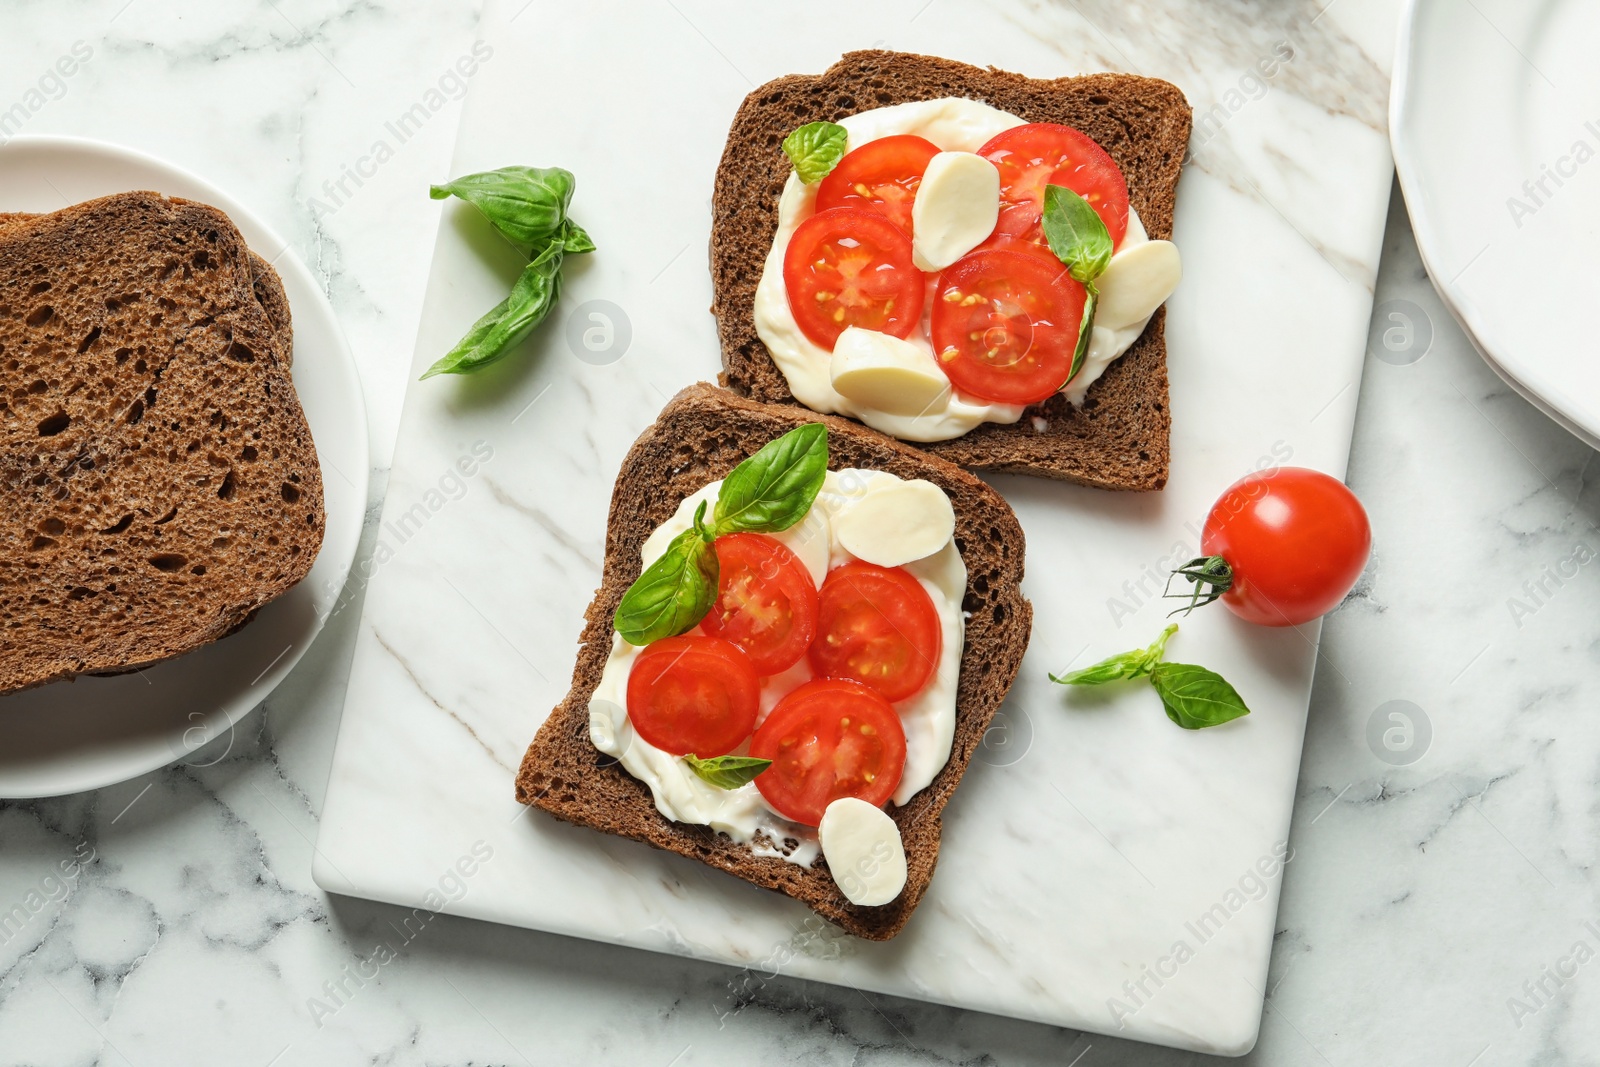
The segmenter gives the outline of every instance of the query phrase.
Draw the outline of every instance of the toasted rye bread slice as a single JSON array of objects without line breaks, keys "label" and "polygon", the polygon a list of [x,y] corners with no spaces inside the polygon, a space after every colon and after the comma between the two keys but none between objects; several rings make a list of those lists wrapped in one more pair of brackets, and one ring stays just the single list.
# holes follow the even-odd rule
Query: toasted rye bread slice
[{"label": "toasted rye bread slice", "polygon": [[[817,76],[792,75],[767,83],[748,95],[736,114],[715,179],[711,261],[725,385],[755,400],[796,404],[783,375],[756,332],[753,316],[755,291],[776,231],[779,197],[792,166],[780,147],[785,135],[802,124],[910,101],[956,96],[979,100],[1033,122],[1065,123],[1087,133],[1113,156],[1127,179],[1131,202],[1152,239],[1170,239],[1177,184],[1193,117],[1182,91],[1165,81],[1118,73],[1042,80],[932,57],[885,51],[857,51]],[[1059,395],[1027,411],[1016,425],[984,424],[960,438],[915,446],[961,466],[1058,478],[1104,489],[1160,490],[1168,476],[1170,427],[1163,310],[1159,309],[1138,341],[1090,388],[1081,410]]]},{"label": "toasted rye bread slice", "polygon": [[[272,352],[285,367],[291,366],[293,357],[292,313],[280,276],[268,261],[251,250],[249,255],[253,292],[272,326],[275,336]],[[0,212],[0,232],[11,223],[39,217],[36,213]]]},{"label": "toasted rye bread slice", "polygon": [[[1015,515],[998,493],[960,468],[900,444],[848,420],[819,415],[796,405],[761,405],[704,383],[682,390],[630,449],[617,478],[610,509],[603,583],[588,610],[570,692],[548,717],[525,755],[517,779],[517,797],[564,820],[633,839],[701,861],[753,883],[797,899],[853,935],[884,941],[901,931],[929,885],[938,855],[942,812],[1017,673],[1031,633],[1032,607],[1022,594],[1024,536]],[[761,446],[802,423],[819,421],[829,426],[830,468],[880,469],[908,479],[926,478],[947,491],[955,507],[957,543],[968,569],[966,638],[957,690],[957,722],[951,759],[931,784],[905,806],[888,809],[900,829],[908,860],[908,882],[898,900],[877,908],[852,905],[838,889],[822,858],[811,869],[757,853],[705,827],[673,822],[657,813],[650,790],[591,744],[588,707],[612,645],[614,609],[639,573],[643,541],[689,494],[722,477]]]},{"label": "toasted rye bread slice", "polygon": [[274,353],[278,334],[255,295],[249,250],[223,212],[201,204],[141,191],[108,197],[0,227],[0,608],[0,693],[86,673],[131,670],[180,654],[227,634],[304,577],[320,549],[324,519],[320,467],[293,386]]}]

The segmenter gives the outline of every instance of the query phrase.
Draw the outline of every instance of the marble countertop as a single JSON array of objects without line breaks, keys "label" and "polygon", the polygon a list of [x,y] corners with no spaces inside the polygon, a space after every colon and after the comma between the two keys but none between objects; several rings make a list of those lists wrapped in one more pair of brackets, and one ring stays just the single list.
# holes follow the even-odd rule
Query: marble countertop
[{"label": "marble countertop", "polygon": [[[1390,218],[1349,475],[1375,522],[1375,559],[1356,596],[1324,628],[1260,1040],[1249,1061],[1275,1065],[1420,1062],[1458,1066],[1578,1061],[1596,1045],[1600,984],[1584,966],[1600,949],[1600,910],[1595,903],[1597,739],[1582,685],[1600,662],[1600,620],[1590,608],[1600,500],[1587,483],[1592,452],[1523,403],[1480,361],[1428,285],[1397,193]],[[92,794],[0,806],[0,1064],[719,1063],[733,1060],[821,1063],[1190,1064],[1200,1056],[443,916],[417,926],[407,910],[322,894],[310,879],[313,844],[357,615],[346,609],[260,713],[183,764]],[[473,44],[474,8],[275,0],[253,6],[176,0],[115,0],[69,7],[21,0],[0,15],[0,133],[72,133],[125,143],[190,167],[237,194],[292,243],[332,297],[360,364],[371,414],[375,495],[383,492],[438,212],[417,190],[448,166],[460,84],[452,66]],[[430,117],[401,142],[387,124],[420,103]],[[50,70],[80,40],[93,55],[65,80]],[[1359,22],[1361,0],[1344,0],[1326,16]],[[1301,0],[1309,24],[1325,0]]]}]

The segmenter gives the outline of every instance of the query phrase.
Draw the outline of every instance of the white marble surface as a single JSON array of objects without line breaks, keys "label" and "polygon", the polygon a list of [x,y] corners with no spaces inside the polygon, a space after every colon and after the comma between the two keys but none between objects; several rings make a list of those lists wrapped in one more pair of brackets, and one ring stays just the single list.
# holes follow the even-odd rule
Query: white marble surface
[{"label": "white marble surface", "polygon": [[[1535,602],[1524,589],[1585,544],[1600,547],[1594,492],[1584,492],[1590,453],[1511,395],[1477,359],[1432,297],[1396,204],[1377,299],[1409,301],[1431,327],[1431,351],[1412,367],[1368,359],[1349,477],[1373,513],[1379,549],[1362,594],[1327,625],[1306,741],[1262,1032],[1252,1063],[1580,1063],[1596,1044],[1590,968],[1533,996],[1522,988],[1594,936],[1595,736],[1585,698],[1600,645],[1587,566]],[[1100,1064],[1198,1063],[1198,1056],[459,919],[447,914],[403,933],[407,910],[322,895],[309,878],[315,829],[355,627],[347,610],[257,719],[184,765],[83,797],[0,806],[0,905],[39,909],[0,943],[0,1063],[718,1063],[722,1062]],[[76,38],[92,44],[96,59],[28,123],[29,132],[85,132],[161,152],[237,190],[323,270],[367,376],[376,455],[388,455],[436,216],[411,190],[447,167],[452,120],[441,113],[343,209],[313,226],[303,197],[360,155],[387,118],[408,108],[472,41],[470,16],[364,5],[341,10],[279,7],[311,35],[312,48],[267,5],[236,9],[137,1],[110,24],[119,2],[76,9],[12,4],[2,17],[0,100],[14,100]],[[1395,698],[1415,702],[1432,721],[1431,745],[1413,767],[1378,760],[1364,737],[1374,711]],[[333,1016],[312,1015],[329,981],[354,993]],[[56,878],[75,854],[88,858],[74,878]],[[1536,610],[1515,619],[1511,597]],[[1070,20],[1071,5],[1040,14]]]}]

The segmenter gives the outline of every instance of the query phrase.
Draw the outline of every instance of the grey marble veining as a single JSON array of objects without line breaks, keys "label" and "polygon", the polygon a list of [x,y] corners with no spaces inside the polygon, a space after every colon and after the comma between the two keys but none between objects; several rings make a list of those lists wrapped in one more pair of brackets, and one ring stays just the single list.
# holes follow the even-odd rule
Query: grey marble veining
[{"label": "grey marble veining", "polygon": [[[1478,1065],[1587,1062],[1600,1040],[1596,856],[1600,736],[1590,696],[1600,657],[1594,566],[1566,562],[1600,550],[1593,454],[1515,397],[1478,359],[1428,287],[1396,196],[1377,291],[1376,336],[1403,314],[1417,327],[1412,347],[1367,358],[1349,478],[1372,512],[1378,548],[1361,590],[1324,628],[1260,1043],[1248,1061],[1266,1065],[1404,1063]],[[325,895],[309,879],[316,825],[360,600],[355,596],[262,713],[177,767],[87,795],[0,806],[0,1064],[725,1063],[1197,1064],[1203,1057],[699,963]],[[435,216],[414,190],[447,165],[453,120],[441,111],[339,207],[314,219],[307,201],[354,163],[472,42],[469,13],[367,4],[341,9],[282,3],[293,30],[268,5],[234,8],[117,0],[70,11],[41,3],[8,6],[0,35],[0,101],[17,100],[45,66],[79,37],[97,51],[80,78],[28,119],[27,132],[80,132],[143,147],[206,173],[252,203],[323,275],[361,362],[380,457],[392,438]],[[1394,700],[1411,720],[1412,748],[1384,747]],[[564,565],[581,566],[582,538]]]}]

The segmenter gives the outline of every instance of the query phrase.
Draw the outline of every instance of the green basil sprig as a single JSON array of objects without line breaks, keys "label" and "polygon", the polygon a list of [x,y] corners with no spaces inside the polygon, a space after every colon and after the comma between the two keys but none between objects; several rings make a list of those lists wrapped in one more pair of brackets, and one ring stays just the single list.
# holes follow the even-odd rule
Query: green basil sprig
[{"label": "green basil sprig", "polygon": [[828,174],[845,154],[848,134],[843,126],[825,120],[802,125],[786,137],[782,144],[783,149],[790,159],[801,181],[807,184],[818,182]]},{"label": "green basil sprig", "polygon": [[697,776],[715,787],[726,790],[738,789],[752,781],[772,764],[771,760],[746,756],[726,755],[702,760],[692,753],[682,757],[684,761]]},{"label": "green basil sprig", "polygon": [[711,521],[706,523],[707,501],[700,502],[691,527],[671,540],[666,551],[642,573],[622,598],[614,617],[614,628],[628,643],[638,646],[687,632],[700,622],[716,600],[720,572],[713,544],[717,536],[738,532],[776,533],[789,528],[805,517],[820,490],[827,470],[827,430],[821,423],[807,423],[768,443],[736,467],[722,482]]},{"label": "green basil sprig", "polygon": [[465,176],[430,188],[431,198],[460,197],[479,209],[497,232],[525,253],[530,259],[507,298],[479,319],[461,340],[422,375],[423,380],[437,375],[470,373],[489,365],[509,354],[547,317],[559,299],[564,256],[594,251],[593,239],[566,213],[575,188],[575,177],[565,169],[511,166]]},{"label": "green basil sprig", "polygon": [[1166,643],[1179,628],[1175,623],[1167,627],[1150,646],[1113,656],[1089,667],[1060,676],[1050,675],[1053,682],[1070,685],[1095,685],[1148,676],[1170,720],[1184,729],[1199,729],[1218,725],[1249,714],[1249,709],[1235,689],[1217,673],[1201,666],[1164,661]]},{"label": "green basil sprig", "polygon": [[1076,192],[1063,186],[1047,185],[1044,193],[1042,227],[1050,248],[1067,267],[1070,275],[1086,287],[1087,299],[1076,347],[1067,381],[1077,375],[1088,353],[1099,295],[1095,282],[1109,265],[1114,251],[1114,245],[1107,227],[1092,206]]}]

